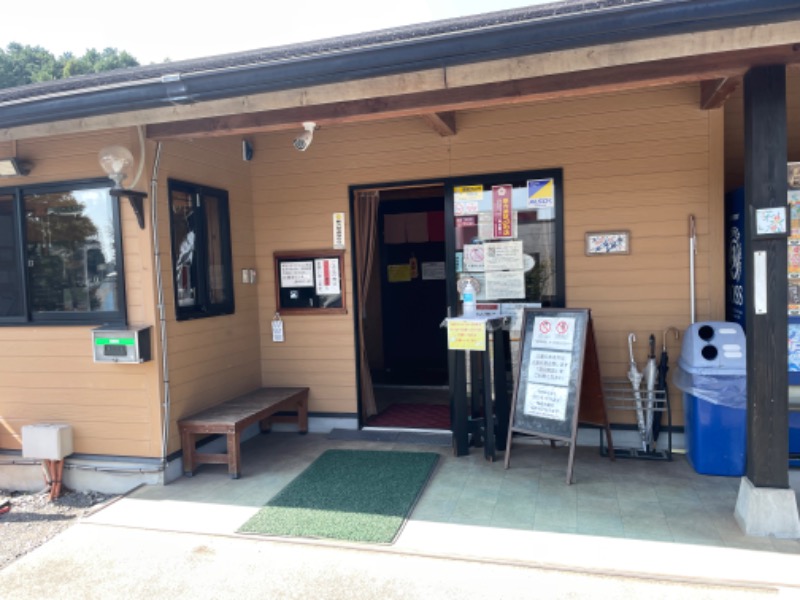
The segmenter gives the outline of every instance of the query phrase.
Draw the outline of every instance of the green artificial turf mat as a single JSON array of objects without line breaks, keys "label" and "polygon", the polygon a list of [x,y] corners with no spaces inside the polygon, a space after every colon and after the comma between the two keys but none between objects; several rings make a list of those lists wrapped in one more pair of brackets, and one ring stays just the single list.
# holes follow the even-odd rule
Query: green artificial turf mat
[{"label": "green artificial turf mat", "polygon": [[429,479],[439,458],[437,453],[417,452],[343,450],[328,450],[267,503],[263,508],[240,528],[238,532],[268,535],[324,538],[373,543],[392,543]]}]

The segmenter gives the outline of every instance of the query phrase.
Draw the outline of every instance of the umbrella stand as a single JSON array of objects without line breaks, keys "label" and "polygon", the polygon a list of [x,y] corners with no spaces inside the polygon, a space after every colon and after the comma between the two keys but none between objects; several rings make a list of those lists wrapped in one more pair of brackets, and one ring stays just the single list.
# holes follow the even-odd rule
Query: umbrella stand
[{"label": "umbrella stand", "polygon": [[[607,410],[617,411],[635,412],[638,430],[641,443],[634,447],[613,447],[613,456],[623,458],[672,461],[672,425],[671,410],[665,391],[665,383],[666,372],[655,364],[655,336],[650,335],[650,351],[645,373],[655,372],[651,377],[653,383],[648,385],[647,391],[640,390],[643,374],[638,371],[633,352],[633,344],[636,340],[635,333],[629,333],[628,338],[629,355],[630,361],[627,376],[602,380],[603,394]],[[649,437],[648,418],[655,432],[661,419],[661,412],[667,412],[668,426],[666,433],[669,439],[667,452],[655,449],[655,434]],[[600,428],[600,453],[604,456],[612,456],[612,449],[604,446],[603,430]],[[665,349],[661,361],[666,361]]]},{"label": "umbrella stand", "polygon": [[[661,412],[666,413],[662,437],[666,437],[665,449],[658,450],[653,442],[650,449],[643,450],[642,445],[638,439],[629,447],[613,446],[613,455],[618,458],[638,459],[656,461],[672,461],[672,421],[669,403],[665,401],[665,392],[657,386],[654,391],[653,412],[653,422],[655,427],[656,419],[661,418]],[[602,383],[604,399],[608,410],[625,412],[629,414],[636,412],[647,399],[643,398],[638,404],[632,391],[631,381],[627,376],[617,378],[603,378]],[[605,441],[602,429],[599,429],[600,437],[600,453],[604,456],[610,456],[604,445]],[[642,389],[640,395],[644,397],[647,393]]]},{"label": "umbrella stand", "polygon": [[647,451],[647,444],[646,440],[647,436],[645,418],[640,390],[642,375],[637,368],[633,353],[633,344],[636,340],[635,333],[629,333],[628,338],[629,355],[630,359],[628,378],[631,383],[636,407],[637,426],[642,443],[643,450]]}]

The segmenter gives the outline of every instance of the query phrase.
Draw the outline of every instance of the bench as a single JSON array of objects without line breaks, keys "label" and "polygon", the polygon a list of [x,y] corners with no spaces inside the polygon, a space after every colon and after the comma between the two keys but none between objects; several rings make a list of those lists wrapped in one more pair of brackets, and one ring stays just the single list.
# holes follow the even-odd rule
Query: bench
[{"label": "bench", "polygon": [[[228,464],[228,470],[232,479],[239,479],[241,472],[240,441],[241,432],[258,421],[262,432],[269,431],[272,422],[296,421],[300,433],[308,432],[308,398],[309,388],[262,388],[211,407],[189,417],[179,420],[178,425],[182,442],[184,475],[192,476],[197,465],[202,464]],[[196,450],[195,435],[224,434],[227,439],[227,453],[203,453]],[[275,414],[284,411],[296,411],[297,416],[284,416]]]}]

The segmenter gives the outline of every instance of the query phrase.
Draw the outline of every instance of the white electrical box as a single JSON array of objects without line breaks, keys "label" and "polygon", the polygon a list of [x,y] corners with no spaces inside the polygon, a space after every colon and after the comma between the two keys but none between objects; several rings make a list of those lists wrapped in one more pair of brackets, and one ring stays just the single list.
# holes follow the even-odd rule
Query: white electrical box
[{"label": "white electrical box", "polygon": [[73,439],[71,426],[67,424],[36,424],[22,426],[22,453],[24,458],[28,458],[52,460],[61,460],[73,452]]},{"label": "white electrical box", "polygon": [[92,330],[93,359],[95,363],[120,363],[137,364],[151,360],[151,333],[152,329],[150,326],[121,328],[104,326]]}]

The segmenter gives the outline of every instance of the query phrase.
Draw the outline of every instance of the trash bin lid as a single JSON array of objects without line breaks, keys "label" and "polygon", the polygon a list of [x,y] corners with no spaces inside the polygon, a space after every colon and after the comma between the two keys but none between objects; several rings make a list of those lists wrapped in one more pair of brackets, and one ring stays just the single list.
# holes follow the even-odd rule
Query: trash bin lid
[{"label": "trash bin lid", "polygon": [[731,322],[710,321],[692,324],[684,334],[681,353],[678,363],[687,373],[695,373],[715,375],[746,375],[746,341],[744,332],[739,324]]}]

